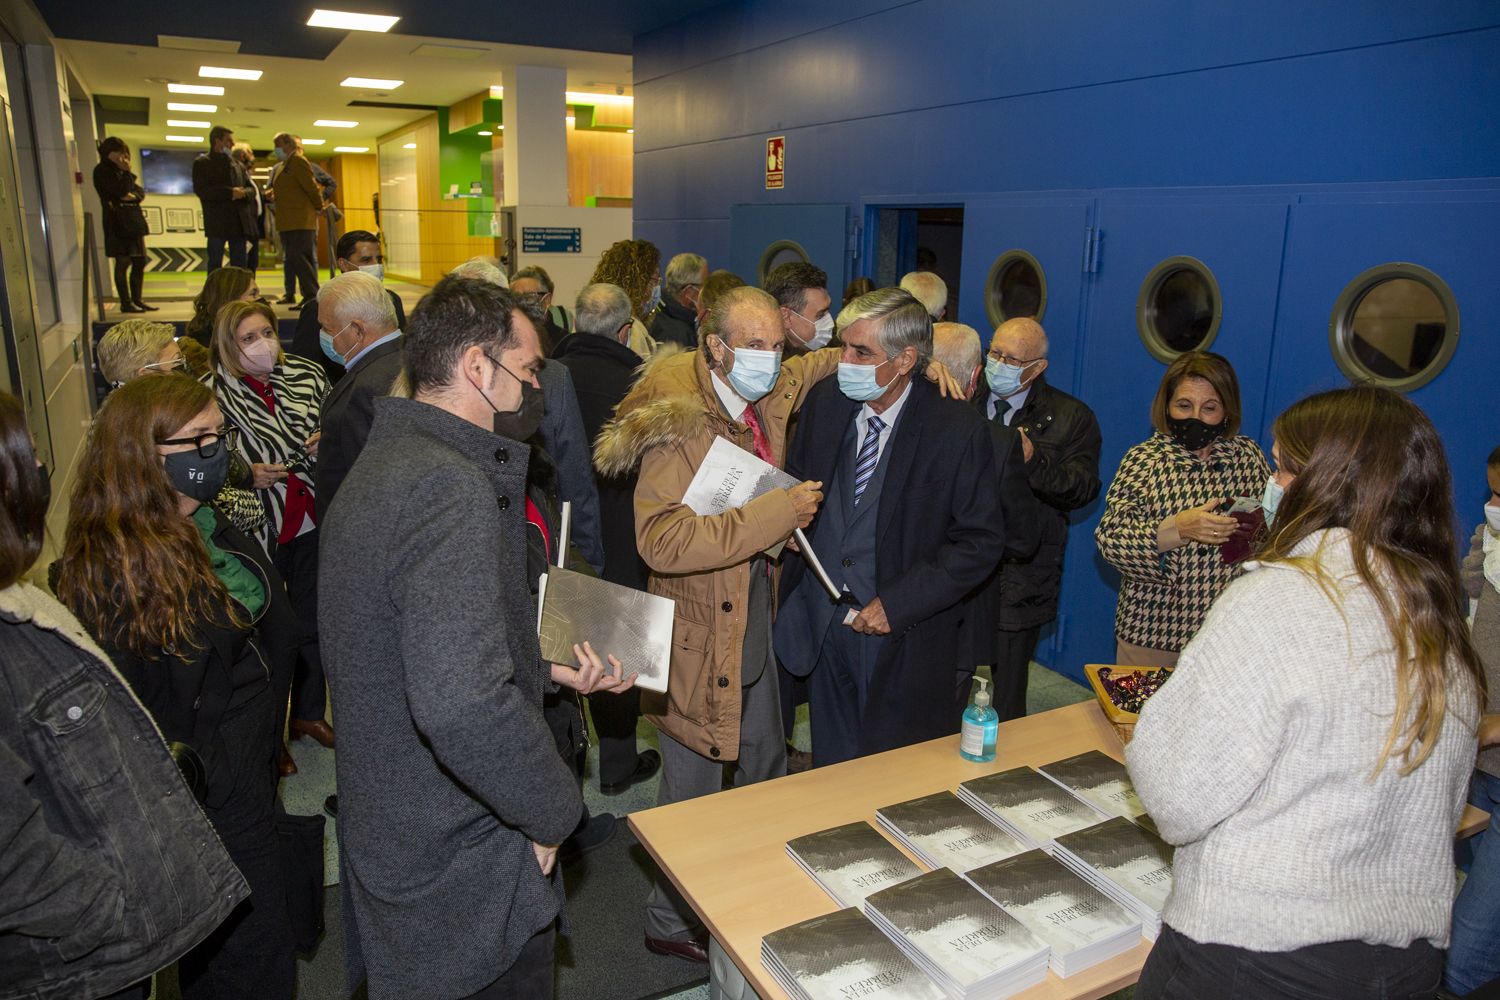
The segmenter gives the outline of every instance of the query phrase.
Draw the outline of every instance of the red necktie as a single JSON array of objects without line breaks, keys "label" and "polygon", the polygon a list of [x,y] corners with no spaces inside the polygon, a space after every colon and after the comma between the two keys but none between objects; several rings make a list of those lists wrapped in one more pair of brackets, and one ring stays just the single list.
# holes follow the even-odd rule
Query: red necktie
[{"label": "red necktie", "polygon": [[747,406],[742,415],[742,420],[752,431],[754,452],[758,458],[770,464],[775,465],[769,442],[754,410],[753,406]]}]

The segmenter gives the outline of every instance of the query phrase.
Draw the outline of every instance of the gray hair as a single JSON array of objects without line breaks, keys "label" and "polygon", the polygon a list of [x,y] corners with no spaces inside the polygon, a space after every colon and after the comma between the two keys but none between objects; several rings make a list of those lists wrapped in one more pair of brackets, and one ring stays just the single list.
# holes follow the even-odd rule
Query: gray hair
[{"label": "gray hair", "polygon": [[535,265],[530,265],[516,271],[510,278],[511,282],[523,279],[529,279],[537,281],[547,294],[553,294],[555,286],[547,271],[542,267]]},{"label": "gray hair", "polygon": [[486,281],[504,288],[509,288],[509,281],[504,273],[498,266],[494,258],[482,256],[475,256],[459,264],[450,271],[449,275],[476,279]]},{"label": "gray hair", "polygon": [[621,287],[608,283],[596,283],[587,286],[579,293],[575,305],[575,329],[583,333],[594,334],[615,339],[621,327],[631,322],[631,303],[628,295]]},{"label": "gray hair", "polygon": [[174,340],[175,330],[173,324],[143,319],[128,319],[114,325],[106,332],[95,347],[96,361],[101,372],[110,385],[120,385],[132,380],[145,365],[157,362],[161,353]]},{"label": "gray hair", "polygon": [[940,322],[933,325],[933,357],[944,365],[961,384],[966,382],[980,365],[983,353],[981,340],[976,330],[970,326],[954,322]]},{"label": "gray hair", "polygon": [[360,321],[382,336],[399,328],[394,307],[380,280],[359,270],[340,274],[325,282],[317,292],[320,319],[326,320],[330,326],[335,322],[344,325],[353,321]]},{"label": "gray hair", "polygon": [[928,271],[915,271],[907,274],[901,279],[900,288],[908,292],[920,302],[935,320],[942,315],[948,301],[948,292],[945,282],[935,273]]},{"label": "gray hair", "polygon": [[840,335],[850,326],[863,320],[877,320],[876,335],[881,349],[891,358],[909,347],[915,348],[918,360],[916,371],[920,372],[933,354],[933,325],[931,316],[918,300],[908,292],[899,288],[882,288],[856,298],[841,310],[835,323]]},{"label": "gray hair", "polygon": [[693,285],[700,285],[704,281],[707,268],[707,261],[703,256],[692,253],[683,253],[673,256],[666,267],[663,287],[663,296],[673,297],[684,288]]}]

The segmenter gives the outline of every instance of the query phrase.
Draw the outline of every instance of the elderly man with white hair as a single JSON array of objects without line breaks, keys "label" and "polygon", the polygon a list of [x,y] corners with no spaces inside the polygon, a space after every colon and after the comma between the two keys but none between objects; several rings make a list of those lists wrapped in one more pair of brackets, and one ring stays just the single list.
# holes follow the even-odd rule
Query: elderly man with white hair
[{"label": "elderly man with white hair", "polygon": [[319,522],[363,447],[374,418],[374,398],[388,395],[403,366],[401,336],[393,305],[380,280],[359,270],[339,274],[321,286],[317,294],[321,347],[327,358],[346,369],[323,404],[321,429],[322,433],[315,476],[315,491]]},{"label": "elderly man with white hair", "polygon": [[900,288],[908,292],[920,302],[934,321],[943,319],[947,311],[948,293],[946,283],[936,274],[930,271],[920,270],[908,273],[901,279]]}]

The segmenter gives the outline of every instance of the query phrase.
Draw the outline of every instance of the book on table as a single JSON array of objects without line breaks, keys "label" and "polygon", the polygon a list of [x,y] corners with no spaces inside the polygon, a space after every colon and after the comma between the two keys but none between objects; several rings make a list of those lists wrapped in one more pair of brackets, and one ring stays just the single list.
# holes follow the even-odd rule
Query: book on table
[{"label": "book on table", "polygon": [[890,940],[856,909],[851,907],[785,927],[762,937],[761,961],[789,996],[802,1000],[847,1000],[854,997],[875,997],[884,1000],[944,1000],[944,993]]},{"label": "book on table", "polygon": [[788,854],[841,906],[863,908],[866,897],[878,890],[920,875],[922,870],[864,820],[792,839],[786,846]]},{"label": "book on table", "polygon": [[876,809],[876,821],[931,868],[949,867],[959,873],[1022,853],[1028,846],[984,818],[951,792],[946,790]]},{"label": "book on table", "polygon": [[958,791],[959,797],[974,806],[981,814],[1030,847],[1048,847],[1056,837],[1097,824],[1106,815],[1039,773],[1027,767],[1020,767],[962,782]]},{"label": "book on table", "polygon": [[1142,921],[1055,858],[1038,849],[1033,850],[966,872],[966,879],[1050,947],[1050,964],[1053,972],[1064,978],[1130,949],[1141,940]]},{"label": "book on table", "polygon": [[1113,817],[1093,827],[1061,836],[1055,842],[1054,857],[1142,920],[1144,936],[1154,941],[1160,929],[1161,913],[1171,889],[1173,849],[1155,834],[1121,817]]},{"label": "book on table", "polygon": [[1075,795],[1109,815],[1120,816],[1138,824],[1154,833],[1158,832],[1136,792],[1124,764],[1097,750],[1090,750],[1083,753],[1038,767],[1039,772],[1061,785]]},{"label": "book on table", "polygon": [[1045,980],[1048,964],[1048,946],[964,879],[946,867],[872,894],[866,901],[866,916],[954,1000],[989,1000],[1008,996]]}]

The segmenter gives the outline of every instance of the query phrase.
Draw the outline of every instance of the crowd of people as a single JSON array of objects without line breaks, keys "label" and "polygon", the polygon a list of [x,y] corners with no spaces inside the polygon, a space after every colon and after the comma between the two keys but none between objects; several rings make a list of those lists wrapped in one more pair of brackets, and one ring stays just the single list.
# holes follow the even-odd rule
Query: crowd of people
[{"label": "crowd of people", "polygon": [[[7,711],[0,713],[0,982],[20,996],[145,997],[151,973],[176,960],[185,998],[291,998],[295,952],[316,940],[277,779],[295,770],[286,738],[336,746],[345,956],[350,979],[375,997],[547,997],[566,895],[558,860],[607,841],[616,820],[583,805],[588,719],[599,738],[598,783],[607,795],[658,775],[663,805],[956,733],[977,669],[989,666],[1001,720],[1025,715],[1027,677],[1041,630],[1057,615],[1069,523],[1101,494],[1101,428],[1087,404],[1047,382],[1048,334],[1034,318],[1006,319],[989,338],[947,317],[947,287],[925,270],[884,289],[860,278],[835,306],[825,273],[809,263],[782,263],[757,287],[689,252],[667,260],[643,239],[610,246],[569,310],[545,270],[466,261],[411,310],[384,285],[380,236],[357,229],[337,242],[337,274],[306,297],[288,347],[241,250],[208,276],[186,329],[135,318],[109,329],[96,352],[109,392],[78,461],[56,562],[39,568],[50,491],[16,399],[0,393],[0,616]],[[1240,388],[1225,357],[1189,351],[1167,366],[1149,411],[1152,436],[1129,450],[1110,480],[1094,539],[1120,576],[1116,662],[1171,669],[1126,750],[1132,780],[1177,857],[1175,885],[1137,997],[1431,996],[1441,983],[1460,995],[1500,975],[1500,819],[1463,847],[1468,878],[1455,903],[1453,834],[1467,798],[1496,813],[1500,800],[1500,743],[1500,448],[1490,460],[1490,499],[1460,571],[1450,473],[1431,421],[1401,395],[1363,386],[1303,399],[1275,420],[1270,458],[1241,429]],[[537,640],[538,590],[556,564],[673,600],[675,615],[667,692],[639,691],[629,656],[580,644],[567,664],[545,662]],[[699,515],[683,501],[689,482],[721,438],[796,480],[721,514]],[[643,902],[646,949],[706,963],[705,928],[664,877]],[[807,702],[811,755],[790,743],[793,713]],[[657,728],[659,749],[637,745],[641,716]],[[133,188],[106,177],[127,207]],[[839,596],[830,600],[807,546]]]}]

